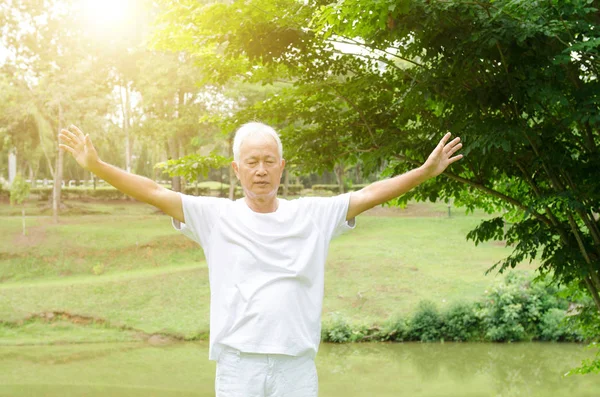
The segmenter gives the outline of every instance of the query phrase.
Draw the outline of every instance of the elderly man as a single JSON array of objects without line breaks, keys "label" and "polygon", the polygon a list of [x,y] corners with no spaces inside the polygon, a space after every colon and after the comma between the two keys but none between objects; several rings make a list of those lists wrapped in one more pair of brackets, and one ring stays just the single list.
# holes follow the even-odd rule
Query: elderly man
[{"label": "elderly man", "polygon": [[326,198],[303,198],[288,201],[276,197],[285,164],[279,135],[269,126],[259,123],[248,123],[237,131],[233,144],[234,158],[232,166],[243,188],[244,197],[235,201],[221,198],[189,196],[163,188],[150,179],[125,172],[100,160],[90,138],[74,126],[62,131],[60,147],[73,155],[77,162],[124,193],[158,208],[173,218],[174,227],[202,246],[208,263],[211,294],[209,359],[217,361],[215,388],[217,397],[248,396],[264,396],[309,397],[318,395],[318,382],[314,359],[319,347],[324,280],[324,266],[331,237],[354,226],[354,218],[362,212],[401,195],[426,180],[440,174],[452,163],[460,159],[462,155],[452,156],[462,145],[458,137],[448,143],[450,133],[445,135],[423,165],[402,175],[376,182],[359,191]]}]

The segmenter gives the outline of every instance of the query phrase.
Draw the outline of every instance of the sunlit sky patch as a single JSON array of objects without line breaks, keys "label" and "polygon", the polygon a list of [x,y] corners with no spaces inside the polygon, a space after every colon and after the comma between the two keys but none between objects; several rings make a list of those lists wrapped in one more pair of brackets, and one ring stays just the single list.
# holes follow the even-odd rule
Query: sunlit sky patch
[{"label": "sunlit sky patch", "polygon": [[131,24],[135,23],[136,1],[132,0],[79,0],[78,6],[81,7],[81,13],[86,29],[91,33],[99,37],[105,36],[107,37],[120,35],[129,30]]}]

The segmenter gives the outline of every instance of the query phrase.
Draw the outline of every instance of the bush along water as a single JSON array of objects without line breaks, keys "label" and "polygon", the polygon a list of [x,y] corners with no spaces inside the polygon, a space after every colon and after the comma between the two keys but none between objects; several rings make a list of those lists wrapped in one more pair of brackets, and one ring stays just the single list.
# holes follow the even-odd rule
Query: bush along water
[{"label": "bush along water", "polygon": [[323,341],[337,343],[372,341],[418,341],[425,342],[448,341],[490,341],[495,342],[540,341],[558,341],[579,342],[593,339],[592,332],[586,332],[572,314],[581,314],[587,305],[585,298],[569,296],[565,289],[542,281],[533,282],[520,273],[512,272],[480,300],[476,302],[455,304],[441,313],[433,302],[425,301],[420,303],[412,317],[394,316],[380,326],[353,325],[337,316],[332,321],[324,323],[321,334]]}]

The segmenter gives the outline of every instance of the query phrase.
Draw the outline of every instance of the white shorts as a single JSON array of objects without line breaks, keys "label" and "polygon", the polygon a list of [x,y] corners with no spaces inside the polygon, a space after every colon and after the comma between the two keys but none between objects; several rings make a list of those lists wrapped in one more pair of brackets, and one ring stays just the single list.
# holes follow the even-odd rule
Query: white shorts
[{"label": "white shorts", "polygon": [[318,397],[318,378],[315,364],[313,358],[309,356],[296,357],[287,355],[273,354],[244,353],[232,348],[224,348],[217,361],[215,387],[216,397]]}]

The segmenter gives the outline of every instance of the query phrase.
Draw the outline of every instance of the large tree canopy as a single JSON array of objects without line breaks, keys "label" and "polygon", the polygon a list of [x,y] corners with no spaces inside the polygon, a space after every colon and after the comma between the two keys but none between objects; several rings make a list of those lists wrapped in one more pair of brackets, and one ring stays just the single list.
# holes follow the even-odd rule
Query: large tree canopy
[{"label": "large tree canopy", "polygon": [[385,165],[388,175],[401,173],[421,164],[446,129],[463,138],[465,158],[436,179],[423,184],[397,201],[450,199],[469,208],[483,208],[491,213],[508,210],[504,216],[485,221],[467,235],[476,242],[504,238],[514,251],[497,265],[501,271],[524,260],[540,257],[540,273],[552,273],[558,282],[577,284],[588,291],[600,311],[600,228],[598,220],[600,209],[600,85],[598,80],[600,33],[599,1],[591,0],[484,0],[480,1],[444,0],[313,1],[279,0],[254,0],[207,4],[190,0],[177,2],[162,18],[157,43],[163,47],[190,52],[204,72],[205,82],[220,83],[231,81],[288,82],[284,92],[236,113],[231,119],[238,123],[257,117],[280,127],[288,158],[310,170],[332,168],[336,163],[361,161],[368,171]]}]

